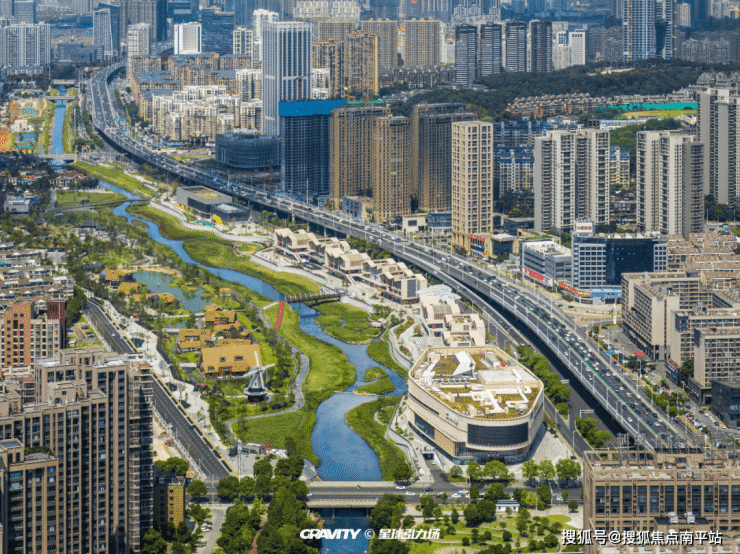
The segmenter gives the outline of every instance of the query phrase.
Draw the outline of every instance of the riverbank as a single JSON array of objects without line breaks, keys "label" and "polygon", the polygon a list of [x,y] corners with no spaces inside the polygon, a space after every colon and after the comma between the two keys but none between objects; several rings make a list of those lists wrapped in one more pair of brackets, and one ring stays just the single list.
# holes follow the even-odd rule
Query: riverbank
[{"label": "riverbank", "polygon": [[82,161],[78,161],[68,165],[90,176],[106,181],[131,193],[139,195],[145,198],[151,197],[156,191],[154,185],[148,186],[131,176],[119,171],[104,166],[94,165]]},{"label": "riverbank", "polygon": [[75,100],[68,103],[66,107],[65,116],[63,121],[62,140],[63,153],[68,154],[73,153],[74,149],[72,130],[72,117],[78,105],[78,100]]},{"label": "riverbank", "polygon": [[370,345],[367,350],[368,355],[375,361],[384,366],[394,371],[406,380],[408,379],[408,371],[397,363],[393,358],[390,352],[390,344],[384,338],[371,344]]},{"label": "riverbank", "polygon": [[368,313],[356,307],[338,302],[327,302],[314,306],[314,309],[322,314],[316,318],[316,323],[320,325],[324,331],[332,337],[345,343],[356,345],[369,344],[382,333],[382,328],[371,325],[371,319]]},{"label": "riverbank", "polygon": [[[304,353],[309,358],[309,371],[302,388],[305,399],[304,407],[295,412],[262,419],[247,420],[236,433],[243,440],[255,441],[279,447],[289,446],[316,466],[322,462],[314,453],[311,444],[311,434],[316,421],[316,411],[319,405],[335,393],[349,387],[356,380],[356,369],[339,348],[309,335],[300,329],[300,317],[297,311],[288,305],[284,305],[282,322],[278,333],[293,346]],[[277,320],[278,306],[273,306],[263,312],[272,325]]]},{"label": "riverbank", "polygon": [[393,481],[393,471],[398,465],[406,463],[406,458],[403,452],[391,441],[385,438],[386,426],[379,424],[375,419],[375,414],[388,406],[395,405],[400,401],[400,397],[382,397],[374,401],[358,406],[347,413],[346,420],[351,429],[363,438],[378,456],[383,481]]},{"label": "riverbank", "polygon": [[230,242],[220,238],[207,230],[195,230],[187,229],[173,216],[166,214],[147,205],[141,204],[136,204],[129,207],[127,211],[132,214],[157,224],[163,236],[169,239],[183,241],[183,248],[194,260],[204,265],[215,268],[227,268],[261,280],[270,285],[280,293],[287,296],[320,291],[320,285],[306,278],[287,273],[273,272],[243,256],[236,255]]}]

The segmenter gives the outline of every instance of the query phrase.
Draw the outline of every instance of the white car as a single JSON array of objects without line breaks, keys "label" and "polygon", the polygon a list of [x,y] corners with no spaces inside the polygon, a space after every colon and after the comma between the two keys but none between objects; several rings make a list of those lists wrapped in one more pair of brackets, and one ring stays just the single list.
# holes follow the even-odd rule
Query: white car
[{"label": "white car", "polygon": [[416,493],[412,491],[409,491],[404,494],[407,496],[415,496]]},{"label": "white car", "polygon": [[407,487],[400,485],[395,486],[396,490],[405,490],[406,488]]}]

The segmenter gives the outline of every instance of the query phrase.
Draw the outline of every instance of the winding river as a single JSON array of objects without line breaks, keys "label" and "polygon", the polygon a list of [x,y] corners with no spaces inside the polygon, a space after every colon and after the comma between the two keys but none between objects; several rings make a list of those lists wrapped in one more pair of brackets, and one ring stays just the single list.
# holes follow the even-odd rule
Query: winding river
[{"label": "winding river", "polygon": [[[300,313],[300,328],[312,336],[338,346],[357,369],[357,379],[346,391],[334,394],[318,407],[311,439],[314,452],[323,461],[317,470],[323,480],[381,480],[381,473],[377,455],[345,422],[346,413],[360,404],[372,401],[375,397],[347,394],[364,384],[363,376],[368,368],[379,365],[367,355],[367,345],[349,345],[328,336],[316,322],[318,312],[303,304],[293,304],[294,308]],[[182,241],[174,240],[162,236],[157,225],[151,222],[129,214],[126,209],[132,202],[125,202],[114,209],[113,213],[125,218],[129,224],[133,221],[140,221],[146,226],[148,235],[152,240],[171,248],[187,263],[200,266],[225,280],[243,285],[272,300],[279,300],[283,297],[273,287],[259,279],[228,269],[207,267],[195,261],[184,249]],[[368,523],[362,511],[341,509],[334,518],[331,513],[324,513],[327,527],[352,528],[367,527]],[[324,541],[322,552],[336,554],[351,554],[367,551],[368,542],[361,534],[356,541]],[[51,153],[62,153],[62,128],[67,102],[59,101],[57,105],[52,136]],[[396,389],[392,394],[403,394],[407,389],[405,380],[387,367],[384,367]],[[139,199],[136,195],[101,180],[100,185],[133,201]]]}]

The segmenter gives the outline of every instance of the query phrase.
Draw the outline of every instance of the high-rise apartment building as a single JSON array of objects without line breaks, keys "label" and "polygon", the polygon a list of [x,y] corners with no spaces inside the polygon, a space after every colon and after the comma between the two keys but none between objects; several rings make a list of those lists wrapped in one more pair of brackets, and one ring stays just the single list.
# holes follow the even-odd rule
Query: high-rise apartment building
[{"label": "high-rise apartment building", "polygon": [[477,28],[473,25],[460,25],[455,28],[455,56],[456,84],[463,87],[468,87],[472,86],[476,78],[477,66],[478,44]]},{"label": "high-rise apartment building", "polygon": [[345,97],[345,42],[332,39],[331,40],[318,42],[312,45],[312,68],[317,69],[329,70],[329,99],[337,99]]},{"label": "high-rise apartment building", "polygon": [[[166,0],[109,0],[109,4],[113,5],[119,8],[120,12],[120,36],[121,40],[126,40],[129,25],[145,23],[150,26],[150,42],[155,42],[165,40],[167,31],[167,4]],[[100,9],[106,7],[101,4],[97,7]]]},{"label": "high-rise apartment building", "polygon": [[586,31],[582,30],[568,32],[569,55],[570,61],[569,65],[571,66],[586,65]]},{"label": "high-rise apartment building", "polygon": [[0,496],[6,552],[52,552],[63,554],[139,551],[142,537],[152,522],[153,497],[152,480],[152,368],[142,359],[131,359],[93,347],[82,349],[61,350],[54,357],[38,360],[31,369],[5,374],[0,399],[0,431],[3,435],[0,454],[3,463]]},{"label": "high-rise apartment building", "polygon": [[480,26],[480,76],[484,77],[487,76],[500,73],[503,69],[503,59],[502,55],[503,45],[502,25],[497,23],[486,23]]},{"label": "high-rise apartment building", "polygon": [[697,128],[699,141],[705,144],[704,187],[704,195],[711,195],[716,202],[727,204],[734,207],[740,207],[740,95],[737,90],[726,88],[709,88],[699,93],[697,100]]},{"label": "high-rise apartment building", "polygon": [[330,198],[336,207],[341,205],[342,199],[348,196],[371,196],[373,188],[373,174],[374,122],[375,118],[390,116],[390,108],[384,105],[369,104],[351,108],[345,106],[332,112],[330,124]]},{"label": "high-rise apartment building", "polygon": [[262,129],[264,134],[278,136],[280,129],[279,102],[291,102],[311,99],[311,24],[300,22],[265,22],[263,26],[263,46],[264,58],[262,68],[263,114]]},{"label": "high-rise apartment building", "polygon": [[505,68],[507,72],[525,72],[527,69],[527,24],[522,22],[514,21],[506,22],[506,29]]},{"label": "high-rise apartment building", "polygon": [[452,242],[460,247],[470,249],[470,236],[493,232],[494,195],[493,172],[493,123],[477,121],[452,122],[451,152],[452,156]]},{"label": "high-rise apartment building", "polygon": [[154,497],[153,508],[154,520],[161,525],[165,525],[171,521],[176,528],[185,518],[186,477],[154,468],[156,475],[154,480],[153,493]]},{"label": "high-rise apartment building", "polygon": [[677,132],[665,131],[644,131],[637,134],[637,178],[636,182],[637,218],[638,229],[645,231],[658,231],[666,235],[683,235],[687,240],[691,233],[700,233],[703,229],[704,214],[703,186],[704,144],[694,141],[692,137]]},{"label": "high-rise apartment building", "polygon": [[675,0],[657,0],[656,5],[656,30],[655,34],[656,40],[656,57],[667,59],[675,58],[676,9]]},{"label": "high-rise apartment building", "polygon": [[104,58],[114,57],[115,53],[113,46],[113,36],[111,20],[111,13],[109,9],[101,9],[93,12],[93,45],[102,48]]},{"label": "high-rise apartment building", "polygon": [[253,0],[233,0],[233,8],[227,4],[224,6],[230,8],[226,11],[230,11],[233,9],[235,16],[235,26],[245,27],[251,24],[253,12],[256,6],[256,2]]},{"label": "high-rise apartment building", "polygon": [[346,41],[346,65],[345,73],[347,81],[347,88],[350,94],[362,98],[379,96],[378,36],[373,33],[361,31],[351,32]]},{"label": "high-rise apartment building", "polygon": [[13,16],[15,21],[20,23],[21,22],[32,24],[37,23],[36,18],[36,0],[13,0]]},{"label": "high-rise apartment building", "polygon": [[202,52],[202,25],[199,23],[192,22],[174,25],[174,55],[197,54]]},{"label": "high-rise apartment building", "polygon": [[414,19],[404,21],[405,30],[404,35],[404,66],[432,66],[440,63],[440,43],[441,39],[440,34],[441,23],[437,20],[423,20]]},{"label": "high-rise apartment building", "polygon": [[332,39],[346,41],[349,35],[355,31],[357,24],[355,21],[325,19],[321,19],[316,22],[316,31],[317,35],[313,38],[317,41],[323,41]]},{"label": "high-rise apartment building", "polygon": [[254,47],[255,53],[260,63],[263,59],[262,39],[263,35],[263,27],[265,23],[278,21],[279,17],[278,13],[263,9],[258,9],[253,12],[252,25],[252,29],[254,33]]},{"label": "high-rise apartment building", "polygon": [[130,82],[132,77],[131,62],[134,57],[150,55],[150,25],[143,23],[133,25],[129,25],[127,35],[127,78]]},{"label": "high-rise apartment building", "polygon": [[331,111],[346,104],[347,100],[315,100],[298,102],[281,102],[279,106],[280,128],[281,188],[288,195],[301,197],[307,200],[329,194],[330,172],[330,127]]},{"label": "high-rise apartment building", "polygon": [[41,23],[42,24],[31,25],[24,23],[0,27],[0,66],[5,67],[28,68],[48,65],[51,60],[51,36],[50,25]]},{"label": "high-rise apartment building", "polygon": [[0,17],[10,19],[12,19],[13,13],[13,0],[0,0]]},{"label": "high-rise apartment building", "polygon": [[623,61],[628,62],[635,60],[644,60],[656,57],[656,0],[623,0],[622,31]]},{"label": "high-rise apartment building", "polygon": [[233,33],[233,41],[232,52],[234,56],[248,56],[254,65],[255,58],[253,49],[254,43],[253,36],[253,31],[244,27],[236,27]]},{"label": "high-rise apartment building", "polygon": [[452,170],[450,153],[452,144],[452,124],[457,121],[471,121],[476,120],[475,114],[466,111],[463,103],[452,103],[448,104],[418,104],[413,107],[410,126],[411,148],[410,152],[411,168],[411,196],[416,199],[419,210],[426,212],[449,211],[451,207],[451,188]]},{"label": "high-rise apartment building", "polygon": [[65,301],[53,301],[44,299],[34,301],[26,300],[17,302],[7,307],[3,315],[2,342],[2,367],[28,367],[36,360],[57,355],[60,349],[64,347],[65,327]]},{"label": "high-rise apartment building", "polygon": [[366,20],[361,22],[361,30],[365,32],[371,32],[378,36],[378,66],[384,68],[390,68],[398,66],[398,25],[396,20]]},{"label": "high-rise apartment building", "polygon": [[202,26],[202,52],[213,52],[223,55],[230,54],[233,49],[233,34],[235,27],[235,18],[233,12],[225,12],[215,6],[200,9],[200,22]]},{"label": "high-rise apartment building", "polygon": [[98,5],[98,10],[107,9],[110,13],[110,19],[112,42],[112,52],[120,54],[121,52],[121,39],[126,37],[121,35],[121,10],[120,6],[111,3],[99,2]]},{"label": "high-rise apartment building", "polygon": [[528,69],[532,72],[539,73],[553,72],[552,51],[552,22],[545,20],[535,20],[530,22],[529,27],[530,44]]},{"label": "high-rise apartment building", "polygon": [[598,225],[609,223],[609,201],[610,197],[609,176],[610,143],[608,130],[582,129],[575,131],[549,131],[545,136],[535,138],[534,167],[535,229],[542,232],[554,229],[561,232],[571,230],[577,219],[593,221]]},{"label": "high-rise apartment building", "polygon": [[372,152],[373,190],[373,216],[378,222],[398,216],[410,214],[410,204],[409,175],[410,171],[409,148],[409,119],[401,116],[382,116],[374,119],[374,131]]}]

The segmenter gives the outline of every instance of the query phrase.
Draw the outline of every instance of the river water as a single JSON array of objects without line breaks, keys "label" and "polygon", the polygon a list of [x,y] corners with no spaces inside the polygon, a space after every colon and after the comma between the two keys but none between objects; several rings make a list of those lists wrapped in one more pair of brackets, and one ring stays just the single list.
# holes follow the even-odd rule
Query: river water
[{"label": "river water", "polygon": [[[360,404],[372,401],[375,397],[358,395],[341,392],[333,395],[319,406],[316,415],[316,423],[312,433],[312,448],[322,462],[318,469],[319,476],[325,480],[381,480],[381,473],[377,455],[345,422],[346,413]],[[124,217],[130,223],[135,220],[144,223],[150,238],[173,249],[185,262],[203,267],[225,280],[243,285],[272,300],[279,300],[283,297],[270,285],[258,279],[232,270],[208,267],[193,260],[183,247],[182,242],[162,236],[157,225],[127,213],[126,208],[131,203],[127,202],[113,209],[114,214]],[[367,355],[367,345],[349,345],[328,336],[316,322],[317,312],[304,304],[292,304],[300,315],[300,326],[303,331],[317,338],[338,346],[357,370],[357,379],[347,390],[351,391],[364,384],[363,377],[368,368],[379,365]],[[339,510],[334,514],[326,510],[322,513],[327,528],[365,528],[369,524],[363,512],[356,510]],[[368,551],[369,541],[360,533],[356,541],[324,541],[321,554],[354,554]],[[63,153],[62,140],[62,131],[66,102],[57,102],[52,142],[51,153]],[[386,370],[396,389],[391,394],[398,395],[404,393],[407,389],[405,380],[387,367],[381,366]],[[158,281],[152,277],[141,275],[140,279],[156,283],[166,291],[176,294],[180,289],[168,287],[163,276],[158,276]],[[139,199],[136,195],[101,180],[101,186],[119,193],[132,200]],[[189,302],[202,301],[197,293]]]}]

